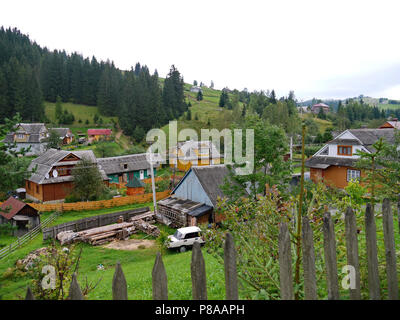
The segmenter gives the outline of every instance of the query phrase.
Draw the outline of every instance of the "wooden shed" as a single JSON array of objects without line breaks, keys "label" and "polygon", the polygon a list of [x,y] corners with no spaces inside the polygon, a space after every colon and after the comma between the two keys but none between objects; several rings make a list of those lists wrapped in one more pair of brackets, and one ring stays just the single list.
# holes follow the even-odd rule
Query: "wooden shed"
[{"label": "wooden shed", "polygon": [[40,216],[37,210],[28,204],[18,200],[13,197],[9,197],[1,206],[0,213],[0,224],[6,223],[10,223],[18,228],[14,233],[15,236],[20,236],[24,234],[33,228],[40,224]]},{"label": "wooden shed", "polygon": [[129,180],[129,181],[126,185],[127,189],[127,193],[125,194],[129,195],[144,194],[145,192],[145,184],[136,177],[134,175],[133,178]]}]

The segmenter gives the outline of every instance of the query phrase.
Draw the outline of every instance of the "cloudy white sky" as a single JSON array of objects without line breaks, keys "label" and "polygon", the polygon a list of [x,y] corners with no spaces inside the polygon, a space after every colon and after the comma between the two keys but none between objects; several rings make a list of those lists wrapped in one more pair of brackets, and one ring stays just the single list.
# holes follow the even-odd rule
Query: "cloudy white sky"
[{"label": "cloudy white sky", "polygon": [[346,98],[361,94],[377,97],[400,99],[400,58],[399,23],[400,1],[308,0],[251,1],[200,0],[92,1],[87,0],[51,1],[14,1],[2,1],[0,12],[0,25],[18,28],[39,44],[52,49],[64,49],[68,52],[76,51],[86,56],[94,55],[99,59],[111,59],[120,69],[128,69],[138,61],[164,77],[173,63],[183,75],[186,82],[202,81],[208,85],[212,79],[218,89],[225,87],[241,89],[260,90],[275,89],[278,95],[285,95],[292,89],[299,99],[318,98]]}]

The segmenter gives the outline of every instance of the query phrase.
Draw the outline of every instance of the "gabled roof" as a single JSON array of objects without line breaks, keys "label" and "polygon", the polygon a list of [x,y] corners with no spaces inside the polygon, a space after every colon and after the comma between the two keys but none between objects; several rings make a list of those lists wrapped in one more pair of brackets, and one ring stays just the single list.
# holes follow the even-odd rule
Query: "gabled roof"
[{"label": "gabled roof", "polygon": [[[1,208],[0,215],[9,220],[11,219],[26,206],[30,206],[28,204],[16,199],[13,197],[9,197],[1,206]],[[9,211],[6,209],[9,208]]]},{"label": "gabled roof", "polygon": [[14,134],[17,133],[25,133],[29,135],[28,140],[25,142],[30,143],[39,143],[46,137],[41,137],[40,133],[46,133],[47,131],[46,127],[44,123],[20,123],[14,126],[14,130],[9,132],[6,136],[3,141],[5,143],[13,143],[14,141]]},{"label": "gabled roof", "polygon": [[388,127],[382,127],[386,124],[389,124],[391,127],[396,129],[400,129],[400,121],[396,120],[397,121],[391,120],[387,121],[380,127],[380,129],[384,129]]},{"label": "gabled roof", "polygon": [[[62,176],[54,177],[46,179],[46,175],[50,173],[50,170],[55,166],[62,165],[73,165],[77,164],[79,160],[85,158],[93,163],[97,163],[96,158],[92,150],[88,150],[70,151],[65,150],[49,149],[44,153],[40,156],[32,161],[28,168],[28,171],[33,171],[34,167],[36,170],[31,176],[28,180],[38,184],[43,184],[56,183],[73,180],[72,176]],[[59,163],[59,162],[71,154],[75,156],[80,159],[76,160]],[[100,169],[100,172],[104,180],[108,179],[104,171]]]},{"label": "gabled roof", "polygon": [[88,129],[87,131],[88,135],[111,135],[112,131],[111,129]]},{"label": "gabled roof", "polygon": [[192,166],[189,170],[174,189],[172,193],[182,184],[191,171],[196,175],[204,191],[214,206],[216,206],[218,197],[222,198],[225,196],[223,192],[220,187],[222,185],[225,183],[225,177],[228,177],[229,171],[225,165],[210,165],[206,166]]},{"label": "gabled roof", "polygon": [[61,138],[73,136],[73,134],[71,133],[69,128],[50,128],[49,131],[55,131]]},{"label": "gabled roof", "polygon": [[[112,157],[102,158],[97,159],[98,163],[105,172],[107,174],[111,174],[127,172],[140,170],[145,169],[150,169],[150,164],[147,160],[145,152],[141,154],[133,154],[129,155]],[[155,163],[154,166],[158,166]]]}]

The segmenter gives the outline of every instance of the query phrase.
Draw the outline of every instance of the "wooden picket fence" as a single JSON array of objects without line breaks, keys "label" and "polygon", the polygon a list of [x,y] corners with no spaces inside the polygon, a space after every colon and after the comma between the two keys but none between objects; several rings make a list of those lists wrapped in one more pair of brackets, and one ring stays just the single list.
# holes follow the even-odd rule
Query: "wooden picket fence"
[{"label": "wooden picket fence", "polygon": [[[43,204],[39,203],[29,203],[29,205],[41,212],[54,211],[71,211],[94,210],[122,206],[131,204],[151,202],[153,198],[152,193],[145,194],[139,194],[137,195],[120,197],[107,200],[93,201],[84,202],[66,203],[53,203],[51,204],[47,203]],[[157,201],[168,197],[171,191],[167,190],[162,192],[157,192],[156,195]]]},{"label": "wooden picket fence", "polygon": [[[390,200],[384,199],[382,207],[383,227],[386,258],[386,268],[388,299],[393,300],[399,299],[393,221],[393,217]],[[323,218],[323,232],[324,252],[328,298],[330,300],[340,299],[336,252],[336,242],[334,230],[334,223],[328,211]],[[381,289],[378,270],[377,246],[375,218],[372,206],[368,204],[366,208],[365,219],[367,255],[368,267],[368,276],[369,298],[373,300],[381,300]],[[304,296],[305,300],[317,300],[317,288],[315,258],[313,234],[308,218],[304,216],[303,221],[302,235]],[[290,234],[286,223],[281,223],[278,240],[280,275],[280,295],[282,300],[294,300],[294,294],[292,270],[292,255]],[[355,289],[349,288],[350,300],[361,299],[360,284],[360,276],[356,218],[352,209],[348,208],[345,214],[345,227],[347,258],[348,265],[353,266],[355,271]],[[224,247],[225,291],[226,300],[238,300],[238,290],[236,252],[234,240],[231,234],[227,232]],[[207,300],[206,274],[205,263],[199,243],[193,245],[191,265],[192,294],[193,300]],[[157,253],[152,272],[152,291],[154,300],[168,300],[168,287],[167,276],[161,255]],[[112,283],[112,296],[114,300],[128,300],[127,283],[121,265],[117,262]],[[74,273],[69,291],[69,300],[84,300],[83,296],[75,274]],[[26,297],[27,301],[34,299],[31,290],[28,286]]]}]

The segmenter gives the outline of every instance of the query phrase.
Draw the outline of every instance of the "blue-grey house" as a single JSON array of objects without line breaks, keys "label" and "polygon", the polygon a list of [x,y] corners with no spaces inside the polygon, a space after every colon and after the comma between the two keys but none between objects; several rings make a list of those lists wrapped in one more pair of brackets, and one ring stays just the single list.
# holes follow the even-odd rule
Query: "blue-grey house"
[{"label": "blue-grey house", "polygon": [[213,214],[213,210],[217,204],[218,197],[223,198],[224,194],[219,186],[224,184],[229,172],[225,165],[210,165],[208,166],[192,166],[172,192],[171,196],[158,202],[158,213],[171,222],[171,225],[176,227],[193,226],[204,223],[220,222]]}]

